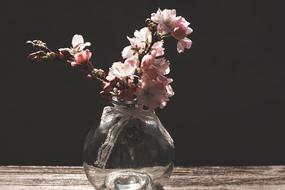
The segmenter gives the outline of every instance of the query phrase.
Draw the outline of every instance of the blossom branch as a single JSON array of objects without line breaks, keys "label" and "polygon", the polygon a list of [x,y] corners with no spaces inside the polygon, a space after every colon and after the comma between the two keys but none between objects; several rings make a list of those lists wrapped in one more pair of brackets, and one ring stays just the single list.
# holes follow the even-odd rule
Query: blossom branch
[{"label": "blossom branch", "polygon": [[99,80],[102,84],[102,90],[100,94],[110,101],[113,97],[120,101],[132,101],[143,107],[154,109],[158,107],[163,108],[169,100],[170,97],[174,95],[171,85],[172,79],[166,77],[170,70],[170,62],[164,56],[164,39],[171,37],[177,40],[177,49],[178,53],[182,53],[186,49],[191,48],[192,42],[187,36],[192,33],[192,29],[188,26],[190,23],[180,16],[176,16],[176,10],[170,10],[166,9],[162,10],[158,9],[157,13],[152,13],[150,18],[146,20],[146,27],[134,32],[134,38],[127,37],[131,45],[124,48],[122,52],[123,62],[114,62],[107,75],[105,74],[104,70],[94,67],[91,61],[92,52],[87,47],[92,44],[89,42],[85,42],[82,36],[77,34],[73,36],[70,48],[60,48],[57,53],[49,49],[46,43],[39,40],[35,40],[27,42],[38,50],[28,55],[28,58],[34,61],[39,61],[45,59],[55,59],[67,63],[73,67],[77,67],[86,74],[87,78]]}]

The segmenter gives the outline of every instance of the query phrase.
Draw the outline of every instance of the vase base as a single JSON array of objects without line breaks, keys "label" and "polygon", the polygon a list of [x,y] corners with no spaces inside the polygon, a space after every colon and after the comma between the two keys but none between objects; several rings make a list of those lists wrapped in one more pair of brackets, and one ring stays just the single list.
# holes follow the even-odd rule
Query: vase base
[{"label": "vase base", "polygon": [[130,189],[135,190],[151,190],[149,189],[156,190],[162,190],[164,185],[166,184],[170,176],[171,172],[173,168],[173,163],[166,166],[158,166],[139,168],[122,168],[104,169],[96,167],[92,165],[89,165],[85,162],[83,166],[88,179],[94,187],[95,189],[102,190],[126,190]]},{"label": "vase base", "polygon": [[131,171],[116,171],[118,172],[113,172],[109,174],[105,181],[105,185],[108,189],[117,190],[149,190],[153,189],[152,181],[150,176],[144,173],[137,172]]}]

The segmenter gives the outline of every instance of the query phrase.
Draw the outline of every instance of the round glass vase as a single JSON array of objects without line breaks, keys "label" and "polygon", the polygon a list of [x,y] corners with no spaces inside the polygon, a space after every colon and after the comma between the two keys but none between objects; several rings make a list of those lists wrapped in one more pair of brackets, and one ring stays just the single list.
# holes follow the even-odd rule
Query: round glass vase
[{"label": "round glass vase", "polygon": [[85,140],[83,151],[84,161],[83,166],[88,179],[95,189],[137,190],[163,189],[161,188],[168,180],[173,170],[174,150],[174,144],[172,138],[166,130],[153,110],[144,110],[132,102],[123,102],[114,101],[112,106],[108,106],[104,108],[99,126],[91,129]]}]

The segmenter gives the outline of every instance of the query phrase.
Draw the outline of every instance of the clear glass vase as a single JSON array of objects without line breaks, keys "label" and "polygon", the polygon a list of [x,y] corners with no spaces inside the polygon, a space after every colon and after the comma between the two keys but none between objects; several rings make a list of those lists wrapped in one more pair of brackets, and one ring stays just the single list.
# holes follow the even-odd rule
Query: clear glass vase
[{"label": "clear glass vase", "polygon": [[96,189],[138,190],[162,189],[162,187],[169,178],[173,170],[174,150],[174,144],[172,138],[163,126],[154,111],[149,110],[145,110],[132,103],[127,103],[115,102],[112,106],[108,106],[104,108],[100,123],[98,127],[91,129],[85,140],[83,153],[84,157],[84,161],[83,166],[88,179],[94,187]]}]

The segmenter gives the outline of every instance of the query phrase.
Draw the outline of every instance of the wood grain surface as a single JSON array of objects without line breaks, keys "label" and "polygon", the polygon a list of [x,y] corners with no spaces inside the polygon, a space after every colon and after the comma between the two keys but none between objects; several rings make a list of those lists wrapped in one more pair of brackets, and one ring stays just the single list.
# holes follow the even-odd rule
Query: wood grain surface
[{"label": "wood grain surface", "polygon": [[[244,166],[242,167],[192,167],[188,168],[182,167],[176,167],[168,184],[163,189],[170,190],[238,190],[285,190],[285,166]],[[31,166],[0,166],[0,190],[94,190],[87,180],[82,167]]]}]

